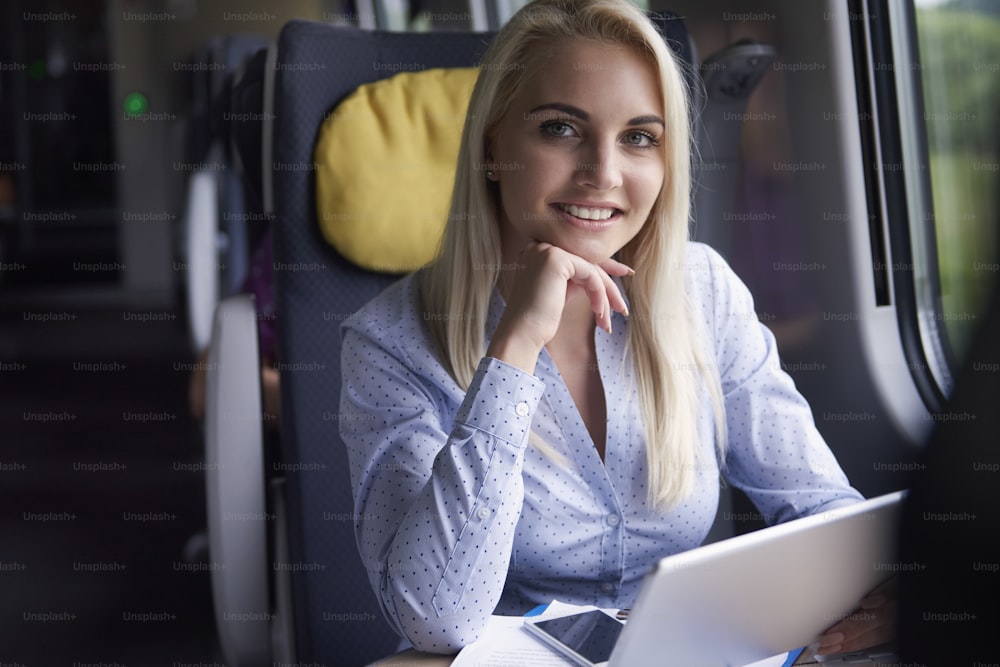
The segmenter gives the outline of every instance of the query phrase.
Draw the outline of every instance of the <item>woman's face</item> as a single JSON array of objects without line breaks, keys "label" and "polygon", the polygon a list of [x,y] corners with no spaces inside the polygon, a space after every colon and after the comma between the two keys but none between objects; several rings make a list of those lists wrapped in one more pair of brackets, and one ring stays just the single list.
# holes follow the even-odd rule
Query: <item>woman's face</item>
[{"label": "woman's face", "polygon": [[505,259],[514,258],[529,240],[548,242],[594,263],[611,257],[636,235],[647,219],[664,182],[665,164],[661,144],[664,139],[663,110],[658,80],[653,63],[629,48],[586,40],[570,40],[557,45],[536,60],[538,64],[517,92],[493,139],[489,165],[499,186],[502,209],[501,228]]}]

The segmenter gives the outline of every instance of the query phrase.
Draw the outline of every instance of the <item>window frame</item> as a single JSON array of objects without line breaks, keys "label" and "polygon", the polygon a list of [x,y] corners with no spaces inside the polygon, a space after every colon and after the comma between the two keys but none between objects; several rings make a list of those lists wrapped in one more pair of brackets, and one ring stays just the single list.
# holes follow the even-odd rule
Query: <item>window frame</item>
[{"label": "window frame", "polygon": [[[855,35],[855,67],[861,83],[870,76],[869,108],[864,110],[865,91],[859,89],[859,118],[868,128],[863,134],[872,239],[886,238],[884,249],[873,241],[872,262],[877,277],[880,270],[888,270],[890,304],[895,308],[900,339],[911,377],[926,408],[932,413],[940,413],[953,386],[954,357],[945,327],[940,289],[926,127],[922,122],[924,111],[915,12],[912,0],[849,0],[851,15],[863,20],[866,42],[862,50]],[[869,75],[857,71],[864,67]]]}]

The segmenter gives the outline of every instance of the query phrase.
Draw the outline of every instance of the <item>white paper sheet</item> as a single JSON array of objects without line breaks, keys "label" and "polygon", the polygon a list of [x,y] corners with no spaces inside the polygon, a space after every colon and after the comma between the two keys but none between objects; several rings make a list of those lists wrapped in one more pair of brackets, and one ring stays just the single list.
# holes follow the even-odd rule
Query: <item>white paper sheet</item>
[{"label": "white paper sheet", "polygon": [[[452,663],[452,667],[575,667],[572,663],[562,657],[529,634],[523,628],[525,617],[492,616],[489,621],[481,638],[461,651]],[[569,605],[554,600],[543,613],[532,618],[537,620],[554,618],[596,609],[596,607]]]}]

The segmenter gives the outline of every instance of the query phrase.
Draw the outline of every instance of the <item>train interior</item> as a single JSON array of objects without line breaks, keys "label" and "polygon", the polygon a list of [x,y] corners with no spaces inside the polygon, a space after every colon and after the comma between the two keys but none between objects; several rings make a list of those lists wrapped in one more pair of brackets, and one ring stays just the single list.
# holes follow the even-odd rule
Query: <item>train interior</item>
[{"label": "train interior", "polygon": [[[373,614],[370,644],[355,650],[343,638],[323,640],[322,604],[308,597],[353,555],[349,521],[333,521],[347,538],[313,538],[297,517],[306,511],[353,512],[348,504],[307,506],[327,479],[309,465],[336,468],[341,456],[294,449],[291,398],[321,414],[324,402],[308,396],[315,358],[292,347],[337,330],[337,317],[301,333],[281,329],[282,310],[298,293],[302,271],[286,270],[270,318],[278,319],[281,426],[257,371],[233,379],[218,371],[236,348],[256,359],[258,312],[239,297],[255,279],[254,260],[299,204],[289,198],[312,174],[288,174],[294,134],[285,119],[306,111],[302,81],[327,80],[326,52],[290,60],[292,39],[338,40],[332,25],[392,33],[495,32],[524,2],[292,0],[9,0],[0,10],[0,590],[0,665],[144,665],[365,664],[392,652],[393,641]],[[1000,470],[995,442],[998,357],[995,288],[1000,262],[1000,116],[1000,5],[986,0],[645,0],[643,8],[683,19],[692,66],[697,147],[692,238],[716,247],[751,289],[760,320],[775,333],[784,367],[810,403],[817,425],[855,487],[870,497],[913,486],[918,498],[950,497],[981,519],[929,529],[915,524],[906,535],[980,548],[998,528],[997,502],[987,488]],[[204,395],[228,391],[257,405],[237,418],[262,482],[251,503],[236,505],[225,468],[225,417],[204,416],[223,405]],[[763,527],[763,518],[741,494],[725,492],[711,541]],[[235,538],[262,561],[220,557],[217,512],[259,511],[266,521],[239,521]],[[958,579],[970,589],[964,604],[996,590],[1000,556],[988,550],[963,560],[983,565]],[[250,321],[246,342],[211,347],[227,330],[226,316]],[[951,624],[945,637],[975,645],[981,623]],[[265,265],[328,260],[328,248],[276,257]],[[382,78],[427,64],[396,60],[371,76]],[[275,249],[287,253],[298,241],[283,235]],[[911,562],[938,562],[915,546]],[[238,575],[254,583],[229,590]]]}]

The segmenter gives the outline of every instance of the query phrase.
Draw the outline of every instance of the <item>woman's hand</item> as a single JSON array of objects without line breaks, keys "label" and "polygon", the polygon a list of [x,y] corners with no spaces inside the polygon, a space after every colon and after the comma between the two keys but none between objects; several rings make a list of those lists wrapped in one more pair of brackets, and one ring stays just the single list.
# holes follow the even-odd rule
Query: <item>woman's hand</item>
[{"label": "woman's hand", "polygon": [[628,314],[625,300],[611,276],[622,276],[634,274],[632,269],[612,258],[595,264],[547,243],[531,242],[523,249],[506,294],[507,306],[490,344],[487,354],[532,373],[540,350],[556,335],[567,301],[574,292],[580,290],[586,293],[597,325],[606,330],[611,331],[611,309]]},{"label": "woman's hand", "polygon": [[815,654],[823,655],[860,650],[881,644],[891,640],[895,637],[895,628],[897,600],[896,577],[892,577],[869,593],[860,603],[858,608],[844,619],[826,630],[818,640],[819,646]]}]

